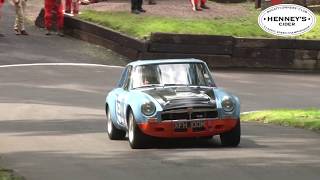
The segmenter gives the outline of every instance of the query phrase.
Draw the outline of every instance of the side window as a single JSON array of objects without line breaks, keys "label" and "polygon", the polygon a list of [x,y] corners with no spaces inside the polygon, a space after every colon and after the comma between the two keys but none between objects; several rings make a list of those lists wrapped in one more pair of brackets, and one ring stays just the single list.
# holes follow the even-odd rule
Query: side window
[{"label": "side window", "polygon": [[198,64],[196,67],[196,71],[198,76],[197,75],[198,79],[197,77],[198,84],[202,85],[206,85],[206,82],[205,77],[208,76],[205,72],[202,64]]},{"label": "side window", "polygon": [[211,75],[211,71],[203,64],[201,65],[205,80],[206,84],[209,86],[214,87],[216,86],[213,80]]},{"label": "side window", "polygon": [[197,85],[198,84],[197,79],[196,75],[197,76],[195,64],[191,64],[189,65],[190,67],[188,69],[189,73],[188,71],[188,77],[190,84],[195,85]]},{"label": "side window", "polygon": [[129,86],[131,79],[132,66],[129,66],[127,69],[127,75],[123,85],[123,88],[127,90],[129,87]]},{"label": "side window", "polygon": [[121,77],[121,78],[118,82],[117,86],[118,88],[123,87],[124,83],[125,82],[128,70],[128,67],[126,67],[123,71]]}]

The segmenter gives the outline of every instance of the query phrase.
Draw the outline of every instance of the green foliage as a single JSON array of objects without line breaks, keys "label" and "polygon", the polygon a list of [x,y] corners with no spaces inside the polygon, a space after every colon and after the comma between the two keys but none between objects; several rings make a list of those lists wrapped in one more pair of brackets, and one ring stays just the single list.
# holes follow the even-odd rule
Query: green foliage
[{"label": "green foliage", "polygon": [[0,180],[24,180],[24,178],[22,177],[16,176],[12,170],[2,169],[0,167]]},{"label": "green foliage", "polygon": [[320,39],[320,22],[319,24],[320,18],[320,14],[317,13],[316,16],[317,21],[315,26],[312,30],[307,33],[300,36],[298,37],[301,39]]},{"label": "green foliage", "polygon": [[[231,18],[203,19],[189,19],[175,18],[140,15],[134,15],[128,12],[101,12],[89,10],[82,13],[79,18],[102,25],[131,36],[141,39],[149,37],[152,32],[184,33],[193,34],[225,35],[229,35],[239,37],[255,37],[278,38],[263,31],[259,26],[257,22],[259,11],[250,8],[250,12],[247,17]],[[320,23],[317,23],[316,27],[311,31],[297,38],[301,39],[320,39]],[[317,15],[317,19],[320,19],[320,15]]]},{"label": "green foliage", "polygon": [[246,36],[265,37],[269,35],[259,28],[255,17],[251,17],[234,19],[187,19],[173,18],[152,16],[134,15],[130,13],[120,12],[106,12],[88,11],[84,11],[79,17],[84,20],[93,22],[138,38],[148,37],[153,32],[183,33],[198,34],[226,35],[242,36]]},{"label": "green foliage", "polygon": [[0,180],[10,180],[9,177],[10,179],[10,175],[8,173],[0,171]]},{"label": "green foliage", "polygon": [[244,121],[257,121],[265,123],[271,123],[280,125],[297,127],[309,129],[314,130],[320,130],[320,109],[293,110],[285,109],[281,109],[277,110],[271,110],[255,112],[247,114],[241,116],[241,120]]}]

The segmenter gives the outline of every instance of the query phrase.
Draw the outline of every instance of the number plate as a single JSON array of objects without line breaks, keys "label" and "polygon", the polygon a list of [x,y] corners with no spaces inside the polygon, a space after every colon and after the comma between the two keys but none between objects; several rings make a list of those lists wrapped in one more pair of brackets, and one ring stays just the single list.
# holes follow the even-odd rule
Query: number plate
[{"label": "number plate", "polygon": [[201,131],[205,129],[205,121],[178,121],[174,122],[174,130],[178,132],[183,132],[187,131],[188,128],[190,128],[194,131]]}]

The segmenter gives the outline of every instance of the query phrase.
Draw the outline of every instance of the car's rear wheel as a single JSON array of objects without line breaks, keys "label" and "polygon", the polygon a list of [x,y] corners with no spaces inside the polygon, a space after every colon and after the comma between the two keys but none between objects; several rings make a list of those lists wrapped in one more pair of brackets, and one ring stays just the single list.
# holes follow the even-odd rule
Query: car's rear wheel
[{"label": "car's rear wheel", "polygon": [[220,138],[222,146],[229,147],[237,147],[239,145],[241,137],[241,133],[240,120],[238,120],[236,125],[231,131],[220,134]]},{"label": "car's rear wheel", "polygon": [[142,133],[138,126],[137,125],[134,116],[132,112],[129,113],[128,122],[128,135],[129,143],[132,149],[137,149],[146,148],[146,146],[148,139],[146,135]]},{"label": "car's rear wheel", "polygon": [[110,139],[113,140],[117,140],[124,139],[126,134],[126,132],[122,130],[116,128],[113,123],[111,117],[111,115],[108,109],[107,112],[107,133]]}]

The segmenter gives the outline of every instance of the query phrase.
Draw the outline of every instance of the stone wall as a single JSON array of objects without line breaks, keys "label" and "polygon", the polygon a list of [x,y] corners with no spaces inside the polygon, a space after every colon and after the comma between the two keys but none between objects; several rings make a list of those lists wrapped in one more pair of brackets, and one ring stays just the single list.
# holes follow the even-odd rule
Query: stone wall
[{"label": "stone wall", "polygon": [[312,40],[280,39],[239,38],[230,36],[200,35],[184,34],[152,33],[150,40],[143,41],[128,36],[107,28],[69,16],[65,16],[65,23],[66,33],[77,38],[93,43],[104,46],[133,60],[142,59],[160,59],[183,58],[196,58],[204,60],[213,68],[243,68],[293,70],[303,70],[320,71],[320,41]]}]

